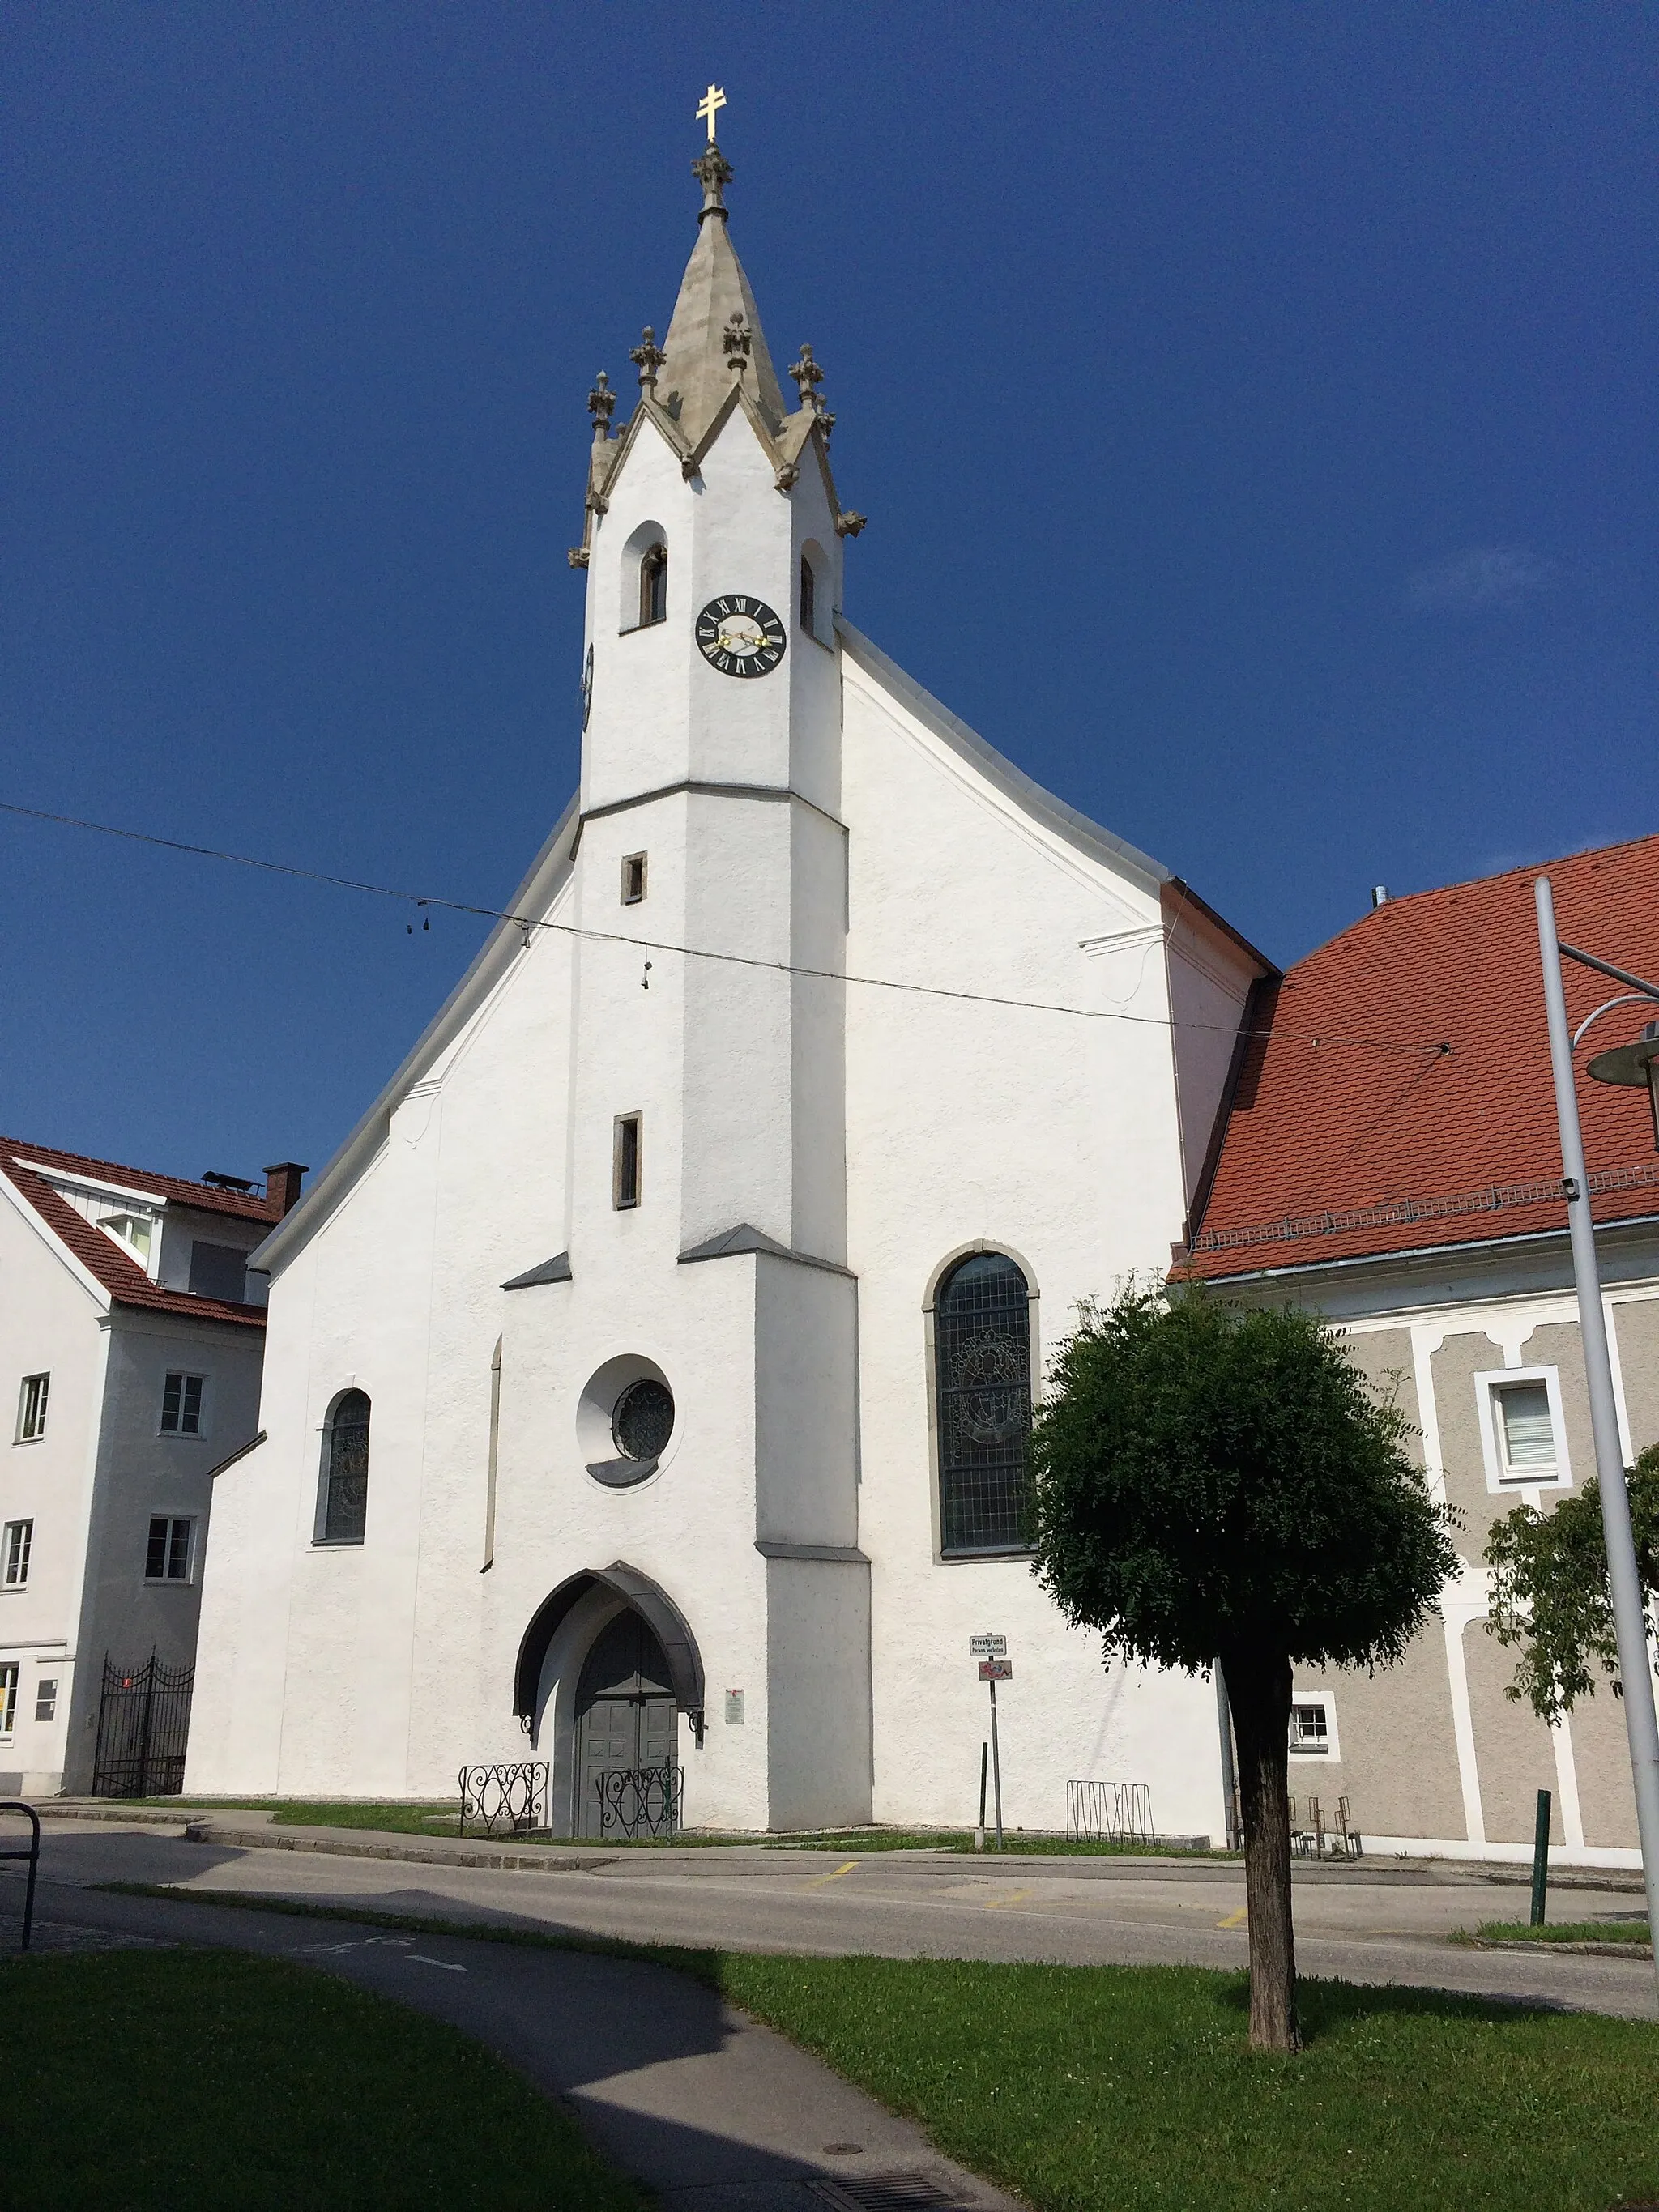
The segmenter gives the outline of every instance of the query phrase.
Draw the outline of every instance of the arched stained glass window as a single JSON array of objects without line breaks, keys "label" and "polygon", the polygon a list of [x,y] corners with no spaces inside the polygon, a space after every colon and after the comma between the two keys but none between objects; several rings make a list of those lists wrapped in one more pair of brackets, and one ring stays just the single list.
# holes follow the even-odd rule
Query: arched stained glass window
[{"label": "arched stained glass window", "polygon": [[946,1554],[1015,1549],[1023,1543],[1021,1521],[1025,1485],[1025,1446],[1031,1419],[1030,1299],[1028,1285],[1018,1264],[1004,1254],[982,1250],[961,1261],[941,1285],[935,1301],[935,1378],[942,1549]]},{"label": "arched stained glass window", "polygon": [[321,1543],[362,1544],[365,1536],[371,1401],[363,1391],[350,1389],[336,1400],[324,1427],[323,1457],[315,1540]]}]

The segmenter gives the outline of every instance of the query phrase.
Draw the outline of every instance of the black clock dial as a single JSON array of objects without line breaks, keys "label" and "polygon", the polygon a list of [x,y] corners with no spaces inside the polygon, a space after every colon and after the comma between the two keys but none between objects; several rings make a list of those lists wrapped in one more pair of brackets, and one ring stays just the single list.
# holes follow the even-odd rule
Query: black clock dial
[{"label": "black clock dial", "polygon": [[782,620],[769,605],[750,595],[733,593],[710,601],[696,619],[696,635],[699,649],[713,668],[736,678],[765,676],[781,664],[787,640]]}]

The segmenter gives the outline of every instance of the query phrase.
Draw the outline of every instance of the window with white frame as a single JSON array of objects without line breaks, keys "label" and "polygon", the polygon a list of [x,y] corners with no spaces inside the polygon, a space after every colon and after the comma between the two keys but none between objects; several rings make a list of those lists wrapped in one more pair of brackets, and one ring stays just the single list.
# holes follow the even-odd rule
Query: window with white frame
[{"label": "window with white frame", "polygon": [[9,1741],[14,1734],[17,1692],[20,1670],[18,1662],[0,1663],[0,1741]]},{"label": "window with white frame", "polygon": [[1540,1368],[1492,1370],[1475,1376],[1487,1484],[1492,1490],[1566,1486],[1570,1477],[1558,1369]]},{"label": "window with white frame", "polygon": [[44,1436],[46,1431],[51,1374],[43,1372],[24,1376],[21,1387],[16,1440],[21,1443],[37,1440]]},{"label": "window with white frame", "polygon": [[204,1376],[169,1370],[165,1376],[160,1426],[162,1434],[196,1436],[202,1434]]},{"label": "window with white frame", "polygon": [[33,1525],[31,1518],[13,1521],[4,1524],[3,1535],[0,1541],[0,1586],[8,1590],[22,1589],[27,1585]]},{"label": "window with white frame", "polygon": [[37,1723],[52,1723],[55,1717],[58,1688],[58,1677],[38,1677],[36,1687],[35,1719]]},{"label": "window with white frame", "polygon": [[1294,1692],[1291,1709],[1288,1749],[1291,1757],[1335,1759],[1339,1753],[1334,1700],[1328,1692]]},{"label": "window with white frame", "polygon": [[185,1583],[190,1580],[194,1522],[189,1517],[157,1516],[149,1520],[144,1573],[146,1582]]}]

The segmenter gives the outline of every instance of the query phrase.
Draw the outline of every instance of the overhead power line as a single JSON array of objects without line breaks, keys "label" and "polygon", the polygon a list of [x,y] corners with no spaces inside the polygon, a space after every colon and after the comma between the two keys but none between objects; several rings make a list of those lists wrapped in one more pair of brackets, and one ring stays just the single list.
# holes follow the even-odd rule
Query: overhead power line
[{"label": "overhead power line", "polygon": [[[945,1000],[1163,1029],[1178,1028],[1238,1034],[1236,1024],[1175,1021],[1168,1017],[1131,1013],[1117,1008],[1090,1008],[891,978],[859,975],[577,925],[393,887],[1,800],[0,811],[34,820],[395,901],[422,909],[433,908],[510,924],[524,933],[526,948],[535,931],[756,969]],[[1283,1024],[1275,1025],[1278,1035],[1306,1036],[1320,1046],[1336,1046],[1442,1055],[1450,1054],[1451,1044],[1288,1030]]]}]

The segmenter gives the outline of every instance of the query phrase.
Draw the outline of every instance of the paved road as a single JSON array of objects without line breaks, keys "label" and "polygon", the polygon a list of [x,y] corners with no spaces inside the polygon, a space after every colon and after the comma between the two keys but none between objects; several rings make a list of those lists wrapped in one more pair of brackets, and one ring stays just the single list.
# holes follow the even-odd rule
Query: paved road
[{"label": "paved road", "polygon": [[[404,1913],[492,1920],[646,1942],[791,1952],[1242,1966],[1247,1957],[1242,1868],[1228,1863],[1026,1858],[1000,1864],[942,1854],[838,1854],[716,1850],[584,1855],[581,1866],[528,1873],[185,1841],[175,1834],[49,1823],[42,1864],[54,1883],[77,1886],[120,1880],[185,1885],[204,1899],[218,1889]],[[1649,2018],[1659,2017],[1652,1965],[1643,1961],[1465,1949],[1445,1940],[1454,1929],[1525,1914],[1526,1890],[1474,1869],[1366,1862],[1354,1869],[1306,1868],[1296,1878],[1298,1964],[1303,1972],[1360,1982],[1422,1984]],[[1556,1912],[1582,1918],[1640,1917],[1640,1893],[1601,1887],[1575,1890],[1561,1880],[1552,1892]],[[314,1833],[337,1848],[352,1838],[337,1830]]]}]

